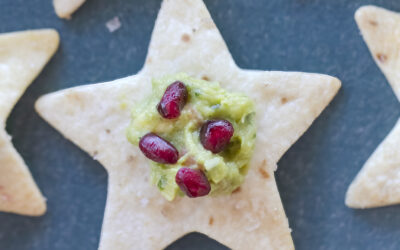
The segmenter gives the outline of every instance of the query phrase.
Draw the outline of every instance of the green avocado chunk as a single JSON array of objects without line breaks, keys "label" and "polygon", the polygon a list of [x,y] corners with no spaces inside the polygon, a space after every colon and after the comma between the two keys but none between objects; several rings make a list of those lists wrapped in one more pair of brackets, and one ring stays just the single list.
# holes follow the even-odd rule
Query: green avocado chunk
[{"label": "green avocado chunk", "polygon": [[[204,172],[211,185],[210,196],[231,194],[235,190],[243,183],[254,149],[256,135],[255,114],[254,103],[246,96],[242,94],[229,92],[220,87],[219,83],[192,78],[184,73],[168,76],[161,79],[152,79],[152,95],[146,98],[132,109],[132,119],[127,131],[127,138],[133,145],[138,145],[141,137],[150,132],[154,133],[167,140],[176,147],[180,154],[180,158],[176,164],[162,164],[151,161],[151,181],[160,191],[167,200],[171,201],[178,195],[183,195],[175,181],[175,176],[180,168],[185,167],[200,169]],[[229,144],[222,152],[215,154],[205,149],[199,140],[199,130],[204,122],[213,119],[225,119],[232,123],[234,132]],[[167,87],[175,81],[180,81],[185,84],[189,94],[187,103],[178,118],[171,120],[162,118],[156,108]]]}]

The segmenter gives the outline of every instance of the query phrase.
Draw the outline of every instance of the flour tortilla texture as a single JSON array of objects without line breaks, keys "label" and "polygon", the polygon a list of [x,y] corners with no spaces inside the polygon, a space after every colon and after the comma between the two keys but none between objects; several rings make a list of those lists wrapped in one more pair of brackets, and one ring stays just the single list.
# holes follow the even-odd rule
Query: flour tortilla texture
[{"label": "flour tortilla texture", "polygon": [[21,156],[15,150],[11,142],[11,137],[6,133],[5,129],[6,119],[14,106],[25,90],[41,71],[57,49],[59,42],[59,37],[57,32],[53,30],[33,30],[31,31],[18,32],[3,34],[0,35],[0,136],[0,211],[5,212],[10,212],[25,215],[35,216],[42,215],[46,210],[45,198],[42,196]]},{"label": "flour tortilla texture", "polygon": [[[333,77],[316,74],[243,70],[237,67],[203,2],[199,0],[164,0],[153,32],[145,65],[141,71],[136,75],[109,82],[72,88],[41,97],[35,105],[40,115],[69,139],[91,155],[107,169],[109,175],[108,196],[100,243],[101,250],[122,249],[163,249],[180,237],[191,232],[203,233],[233,249],[294,249],[290,230],[279,195],[274,176],[277,161],[285,152],[305,131],[328,104],[340,88],[340,81]],[[191,199],[186,197],[178,198],[171,202],[166,201],[154,186],[149,183],[150,170],[148,161],[137,148],[126,140],[126,130],[130,122],[130,111],[133,106],[151,93],[151,79],[179,72],[184,72],[194,77],[220,82],[221,86],[228,90],[247,94],[256,104],[258,130],[254,156],[246,179],[240,190],[230,196],[206,197]]]},{"label": "flour tortilla texture", "polygon": [[70,19],[72,14],[87,0],[53,0],[53,4],[55,9],[56,14],[61,18]]},{"label": "flour tortilla texture", "polygon": [[[349,207],[358,208],[366,208],[390,205],[400,203],[400,156],[399,152],[400,140],[400,124],[399,121],[393,130],[370,157],[349,187],[346,197],[346,203]],[[399,57],[400,45],[400,14],[373,6],[366,6],[361,8],[355,13],[355,18],[364,39],[375,61],[388,80],[398,99],[400,98],[400,61]]]}]

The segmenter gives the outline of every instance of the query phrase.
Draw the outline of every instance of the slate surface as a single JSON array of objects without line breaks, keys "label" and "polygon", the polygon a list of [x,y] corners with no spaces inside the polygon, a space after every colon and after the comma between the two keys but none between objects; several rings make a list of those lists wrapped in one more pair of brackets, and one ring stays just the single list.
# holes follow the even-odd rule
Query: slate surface
[{"label": "slate surface", "polygon": [[[382,74],[374,63],[360,35],[353,18],[354,11],[361,5],[372,3],[400,12],[400,1],[342,0],[329,1],[317,0],[230,0],[205,0],[207,5],[238,65],[245,68],[317,72],[338,76],[343,82],[343,88],[330,106],[299,141],[288,152],[279,163],[279,169],[276,174],[280,192],[293,232],[293,236],[297,249],[400,249],[400,206],[359,211],[344,207],[344,197],[347,187],[365,161],[394,125],[400,114],[400,105]],[[102,166],[64,138],[47,124],[34,112],[33,103],[40,95],[65,88],[93,82],[107,81],[135,73],[142,67],[151,33],[161,0],[90,0],[76,13],[71,21],[60,20],[55,15],[50,0],[0,0],[0,33],[33,28],[54,27],[61,33],[61,47],[51,62],[31,86],[16,106],[7,123],[7,130],[13,137],[13,143],[28,164],[38,184],[48,199],[48,214],[39,218],[31,218],[8,214],[0,214],[0,250],[9,250],[97,249],[106,197],[107,185],[107,175]],[[167,250],[200,249],[227,249],[201,234],[190,234],[170,246]],[[121,29],[112,34],[108,32],[104,23],[118,15],[122,24]]]}]

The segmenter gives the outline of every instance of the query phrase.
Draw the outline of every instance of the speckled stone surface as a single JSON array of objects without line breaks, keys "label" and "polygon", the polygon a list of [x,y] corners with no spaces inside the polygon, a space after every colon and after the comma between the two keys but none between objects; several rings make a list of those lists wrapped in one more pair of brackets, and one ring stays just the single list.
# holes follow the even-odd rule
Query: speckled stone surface
[{"label": "speckled stone surface", "polygon": [[[207,5],[238,65],[245,68],[316,72],[334,75],[342,80],[343,86],[337,97],[310,129],[287,153],[280,162],[276,177],[283,202],[292,229],[295,244],[298,250],[321,249],[400,249],[400,206],[363,210],[353,210],[345,207],[344,198],[347,187],[366,160],[391,129],[400,115],[400,106],[388,84],[369,54],[353,19],[354,12],[361,5],[371,3],[400,12],[400,0],[337,0],[333,1],[313,0],[230,0],[205,0]],[[34,101],[42,94],[77,85],[111,80],[136,73],[142,67],[154,22],[160,5],[160,0],[90,0],[68,21],[57,19],[49,0],[0,0],[0,32],[49,27],[57,28],[61,35],[61,47],[53,59],[24,95],[13,111],[7,123],[7,130],[13,137],[13,143],[24,158],[42,191],[48,199],[48,213],[39,219],[0,213],[0,250],[64,250],[76,249],[97,250],[105,204],[107,187],[107,174],[100,164],[64,138],[37,115],[33,108]],[[216,250],[226,248],[200,234],[191,234],[171,245],[167,250],[200,249]],[[111,34],[105,26],[106,22],[117,15],[123,27]]]}]

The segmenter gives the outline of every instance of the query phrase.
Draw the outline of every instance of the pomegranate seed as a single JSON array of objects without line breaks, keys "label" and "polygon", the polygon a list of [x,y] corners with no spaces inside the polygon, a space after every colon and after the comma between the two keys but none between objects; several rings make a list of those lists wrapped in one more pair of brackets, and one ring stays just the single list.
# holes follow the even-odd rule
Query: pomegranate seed
[{"label": "pomegranate seed", "polygon": [[211,120],[204,123],[200,131],[200,140],[204,148],[214,153],[218,153],[222,151],[229,144],[230,140],[234,133],[234,129],[232,125],[229,121],[225,120]]},{"label": "pomegranate seed", "polygon": [[195,169],[187,168],[180,168],[177,173],[175,179],[176,182],[182,191],[189,197],[193,198],[207,195],[210,192],[211,188],[210,184],[207,178],[203,172],[199,170]]},{"label": "pomegranate seed", "polygon": [[170,143],[157,135],[153,133],[149,133],[142,137],[139,143],[139,147],[143,154],[148,158],[156,162],[163,164],[175,164],[178,160],[179,154],[176,148]]},{"label": "pomegranate seed", "polygon": [[186,103],[188,98],[188,92],[186,87],[181,81],[177,81],[168,86],[161,100],[157,106],[158,111],[163,118],[169,119],[173,119],[178,118],[180,114]]}]

